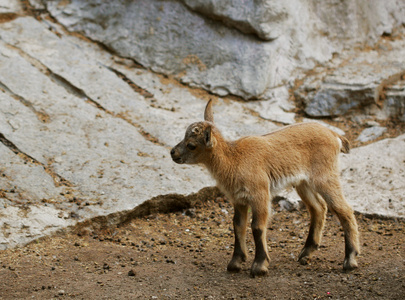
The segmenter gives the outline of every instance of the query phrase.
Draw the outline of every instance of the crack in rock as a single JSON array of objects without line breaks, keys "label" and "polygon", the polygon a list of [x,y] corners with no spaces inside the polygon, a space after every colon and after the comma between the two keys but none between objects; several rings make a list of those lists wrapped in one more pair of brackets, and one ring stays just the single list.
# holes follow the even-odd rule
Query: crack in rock
[{"label": "crack in rock", "polygon": [[13,199],[9,198],[7,194],[11,191],[10,190],[2,189],[0,189],[0,198],[6,199],[7,200],[11,202],[12,200]]},{"label": "crack in rock", "polygon": [[2,90],[11,97],[19,101],[25,106],[27,107],[37,116],[38,120],[44,123],[48,123],[50,121],[50,117],[47,113],[42,110],[37,110],[30,101],[12,91],[9,87],[0,81],[0,90]]},{"label": "crack in rock", "polygon": [[114,73],[125,82],[137,93],[141,95],[145,98],[149,98],[154,99],[154,95],[145,89],[138,85],[121,72],[109,66],[102,65],[106,68]]},{"label": "crack in rock", "polygon": [[[148,132],[139,124],[135,122],[129,117],[122,113],[116,113],[106,108],[97,101],[88,96],[83,90],[73,84],[64,77],[54,72],[40,61],[30,55],[20,48],[10,44],[6,43],[8,47],[19,52],[20,55],[28,61],[42,73],[52,79],[56,83],[65,89],[69,93],[79,98],[84,100],[98,109],[114,117],[119,118],[138,129],[138,132],[147,140],[155,144],[166,147],[164,143],[160,142],[158,138],[155,137]],[[147,98],[153,98],[154,96],[149,92],[141,88],[120,72],[110,67],[100,64],[103,67],[117,75],[122,80],[127,84],[137,93]],[[36,111],[31,104],[29,107],[33,110],[41,121],[46,122],[49,118],[45,113]],[[21,97],[17,95],[18,99],[28,106],[29,102]],[[6,90],[11,91],[8,88],[0,83],[0,88],[4,86]]]},{"label": "crack in rock", "polygon": [[55,186],[58,187],[62,186],[71,187],[74,185],[58,174],[53,171],[50,167],[45,165],[37,160],[33,157],[27,154],[22,151],[12,142],[8,139],[0,132],[0,142],[2,143],[17,155],[21,157],[24,161],[37,165],[39,165],[43,167],[46,173],[47,173],[53,178]]},{"label": "crack in rock", "polygon": [[0,13],[0,23],[4,23],[9,22],[17,18],[18,16],[18,14],[14,13]]}]

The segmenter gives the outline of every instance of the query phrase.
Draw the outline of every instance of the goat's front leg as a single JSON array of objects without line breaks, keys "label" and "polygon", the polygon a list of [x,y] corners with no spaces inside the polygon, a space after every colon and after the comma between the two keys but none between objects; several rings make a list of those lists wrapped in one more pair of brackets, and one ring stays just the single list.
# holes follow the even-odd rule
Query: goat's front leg
[{"label": "goat's front leg", "polygon": [[309,185],[305,181],[296,187],[296,191],[303,201],[307,207],[310,213],[311,219],[310,227],[307,239],[303,248],[299,256],[298,260],[301,264],[305,265],[309,262],[309,258],[314,251],[318,250],[321,241],[322,233],[326,216],[327,208],[326,203],[322,197],[317,193],[310,189]]},{"label": "goat's front leg", "polygon": [[252,206],[252,214],[253,212],[252,221],[252,228],[255,244],[256,251],[254,261],[251,268],[251,277],[259,276],[267,275],[269,262],[270,261],[267,248],[266,236],[266,232],[269,213],[269,209],[267,201],[263,201],[266,203],[260,203],[259,207]]},{"label": "goat's front leg", "polygon": [[230,272],[239,272],[242,266],[242,262],[246,261],[247,256],[246,243],[246,233],[248,214],[248,205],[243,205],[237,204],[233,207],[235,211],[233,220],[235,240],[234,247],[234,252],[231,260],[226,269]]}]

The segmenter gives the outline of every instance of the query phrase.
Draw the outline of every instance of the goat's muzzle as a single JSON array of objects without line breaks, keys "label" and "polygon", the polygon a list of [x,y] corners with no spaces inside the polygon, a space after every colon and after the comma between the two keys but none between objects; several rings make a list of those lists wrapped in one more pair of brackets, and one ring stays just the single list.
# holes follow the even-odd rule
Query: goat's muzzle
[{"label": "goat's muzzle", "polygon": [[179,164],[182,164],[183,162],[178,152],[178,150],[177,152],[174,146],[170,152],[171,156],[173,161]]}]

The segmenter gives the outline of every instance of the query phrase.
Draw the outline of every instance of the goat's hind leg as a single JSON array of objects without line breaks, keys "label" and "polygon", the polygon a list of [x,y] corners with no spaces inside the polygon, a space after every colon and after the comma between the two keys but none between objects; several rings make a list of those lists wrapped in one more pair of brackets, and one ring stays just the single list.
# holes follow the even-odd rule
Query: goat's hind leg
[{"label": "goat's hind leg", "polygon": [[327,209],[325,201],[320,197],[320,195],[311,190],[308,184],[305,182],[297,186],[296,190],[298,194],[301,198],[307,207],[310,213],[311,219],[309,231],[307,239],[298,259],[299,263],[304,265],[308,263],[309,258],[313,252],[319,248],[321,240],[322,235],[322,231],[324,226]]},{"label": "goat's hind leg", "polygon": [[248,214],[248,206],[246,205],[235,204],[234,209],[235,211],[233,221],[235,239],[234,248],[234,252],[231,260],[226,269],[230,272],[238,272],[241,270],[243,261],[246,261],[247,256],[246,243],[246,233]]},{"label": "goat's hind leg", "polygon": [[329,180],[327,185],[322,186],[319,190],[320,193],[327,203],[329,209],[337,215],[343,228],[345,241],[345,257],[343,265],[343,270],[351,270],[358,267],[356,257],[360,252],[360,251],[357,222],[353,210],[344,197],[342,191],[339,179],[335,179]]}]

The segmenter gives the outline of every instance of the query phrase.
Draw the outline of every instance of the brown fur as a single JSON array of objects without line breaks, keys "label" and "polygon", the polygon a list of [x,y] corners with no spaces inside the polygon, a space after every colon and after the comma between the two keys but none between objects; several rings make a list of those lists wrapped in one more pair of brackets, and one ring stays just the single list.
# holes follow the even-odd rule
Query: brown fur
[{"label": "brown fur", "polygon": [[251,268],[251,276],[267,275],[269,260],[266,241],[266,230],[270,209],[271,199],[282,189],[291,185],[295,186],[299,195],[308,208],[311,215],[311,222],[308,237],[299,257],[299,263],[306,264],[311,253],[319,247],[327,209],[335,213],[341,222],[345,235],[346,254],[343,266],[346,271],[357,267],[356,256],[360,251],[359,246],[357,224],[352,209],[344,198],[339,179],[338,158],[339,152],[348,153],[350,148],[348,140],[318,123],[305,123],[288,126],[265,135],[244,137],[235,141],[226,141],[213,123],[212,102],[208,102],[204,115],[205,121],[191,124],[186,131],[185,138],[170,151],[173,159],[176,163],[204,164],[216,180],[219,187],[232,202],[235,208],[234,224],[235,240],[235,247],[232,259],[228,266],[228,271],[235,272],[241,270],[241,263],[246,260],[247,255],[245,239],[249,205],[252,210],[252,229],[256,247],[255,259]]}]

